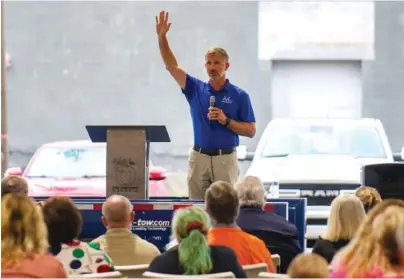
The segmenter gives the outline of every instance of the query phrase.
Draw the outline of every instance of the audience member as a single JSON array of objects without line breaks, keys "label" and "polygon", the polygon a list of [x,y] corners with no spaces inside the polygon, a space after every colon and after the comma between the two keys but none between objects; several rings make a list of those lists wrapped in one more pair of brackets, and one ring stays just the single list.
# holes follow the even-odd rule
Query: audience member
[{"label": "audience member", "polygon": [[263,240],[266,246],[271,253],[280,255],[281,259],[280,273],[286,273],[288,266],[294,257],[303,252],[299,242],[297,228],[283,217],[272,211],[264,211],[266,200],[263,185],[261,181],[258,177],[251,176],[247,176],[236,185],[240,206],[240,211],[236,223],[242,230]]},{"label": "audience member", "polygon": [[[398,227],[395,236],[395,240],[398,246],[398,252],[399,250],[398,257],[399,261],[401,266],[404,266],[404,223],[401,223]],[[404,277],[403,275],[402,277]]]},{"label": "audience member", "polygon": [[164,253],[153,260],[149,267],[148,271],[152,272],[170,274],[175,274],[179,275],[183,274],[187,275],[208,274],[224,272],[232,272],[238,278],[246,278],[246,275],[237,261],[236,255],[230,248],[222,246],[208,245],[206,236],[209,226],[209,220],[204,210],[195,206],[181,209],[175,211],[172,223],[172,230],[175,238],[179,241],[179,245],[171,250]]},{"label": "audience member", "polygon": [[7,194],[9,193],[27,195],[28,193],[28,184],[24,177],[20,176],[7,176],[2,179],[1,184],[1,196],[2,198]]},{"label": "audience member", "polygon": [[42,207],[44,217],[48,230],[48,238],[50,246],[50,252],[57,256],[62,263],[66,272],[69,277],[82,274],[108,272],[113,271],[112,262],[106,253],[99,248],[95,243],[87,243],[76,240],[80,233],[82,222],[81,215],[78,209],[68,197],[53,197],[45,202]]},{"label": "audience member", "polygon": [[239,201],[237,191],[229,183],[222,181],[217,181],[211,185],[205,194],[205,202],[206,210],[211,218],[212,226],[208,233],[208,240],[210,245],[221,245],[229,247],[233,249],[237,256],[238,260],[241,265],[247,265],[261,263],[266,263],[268,267],[268,272],[275,272],[274,266],[271,258],[271,254],[268,250],[263,241],[256,237],[241,230],[235,223],[239,213]]},{"label": "audience member", "polygon": [[327,227],[326,231],[323,237],[317,240],[313,248],[312,252],[323,257],[330,263],[337,251],[346,246],[354,236],[363,222],[366,216],[363,206],[359,198],[354,195],[348,194],[342,195],[335,198],[331,204]]},{"label": "audience member", "polygon": [[102,221],[107,230],[105,234],[99,237],[93,241],[110,256],[115,266],[116,265],[126,265],[149,264],[154,258],[160,254],[158,248],[154,245],[144,240],[135,234],[133,234],[131,230],[135,215],[133,208],[130,202],[126,197],[118,195],[113,195],[106,200],[102,208]]},{"label": "audience member", "polygon": [[294,258],[289,267],[287,271],[288,278],[329,278],[330,274],[329,273],[328,264],[326,260],[322,257],[315,254],[301,254]]},{"label": "audience member", "polygon": [[47,230],[39,207],[28,197],[24,195],[7,195],[2,199],[1,206],[1,278],[68,278],[61,264],[57,258],[47,253]]},{"label": "audience member", "polygon": [[365,209],[366,213],[375,206],[382,201],[382,199],[379,193],[375,188],[366,186],[362,186],[358,188],[357,189],[355,193],[355,194],[361,201]]},{"label": "audience member", "polygon": [[374,207],[369,213],[357,235],[348,245],[337,254],[332,262],[332,270],[331,277],[338,278],[370,278],[393,277],[404,277],[403,265],[400,266],[398,245],[396,236],[398,228],[400,228],[404,217],[404,201],[391,199],[383,201]]}]

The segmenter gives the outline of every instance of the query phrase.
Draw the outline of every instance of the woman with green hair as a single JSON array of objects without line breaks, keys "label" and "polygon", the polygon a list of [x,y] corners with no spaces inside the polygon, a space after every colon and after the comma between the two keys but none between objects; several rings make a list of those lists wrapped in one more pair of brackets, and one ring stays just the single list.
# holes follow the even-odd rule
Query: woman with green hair
[{"label": "woman with green hair", "polygon": [[148,271],[158,273],[182,275],[189,275],[208,274],[224,272],[233,272],[236,278],[248,278],[238,262],[234,251],[230,248],[223,246],[209,246],[206,237],[209,227],[209,218],[203,209],[199,207],[193,206],[180,209],[175,211],[172,223],[172,229],[173,235],[179,242],[178,246],[162,254],[153,260],[149,266]]}]

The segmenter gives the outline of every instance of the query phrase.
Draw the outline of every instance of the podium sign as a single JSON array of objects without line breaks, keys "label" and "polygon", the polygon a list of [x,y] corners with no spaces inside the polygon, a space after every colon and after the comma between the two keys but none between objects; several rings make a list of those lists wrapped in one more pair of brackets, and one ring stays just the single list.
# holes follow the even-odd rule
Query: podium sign
[{"label": "podium sign", "polygon": [[87,125],[86,128],[90,137],[93,142],[107,142],[106,169],[106,197],[116,194],[121,195],[133,200],[144,200],[148,199],[149,165],[150,142],[171,142],[165,126],[115,125],[108,126],[92,125]]},{"label": "podium sign", "polygon": [[121,129],[107,129],[107,153],[106,188],[107,186],[106,193],[107,197],[115,194],[122,195],[130,199],[143,199],[147,196],[146,191],[146,166],[145,160],[146,156],[146,150],[145,146],[146,138],[146,134],[144,130],[127,129],[123,128]]}]

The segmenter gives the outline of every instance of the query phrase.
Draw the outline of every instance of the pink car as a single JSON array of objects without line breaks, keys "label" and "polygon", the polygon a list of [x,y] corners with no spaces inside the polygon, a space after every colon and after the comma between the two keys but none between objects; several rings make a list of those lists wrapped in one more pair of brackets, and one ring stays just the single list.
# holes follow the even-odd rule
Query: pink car
[{"label": "pink car", "polygon": [[[22,175],[29,181],[29,196],[35,197],[54,196],[85,197],[106,197],[106,143],[94,143],[90,141],[79,141],[71,141],[57,142],[45,144],[38,149],[33,156],[25,169],[18,168],[9,168],[4,175]],[[149,162],[149,197],[160,197],[168,195],[166,191],[164,182],[166,178],[164,169],[153,165],[151,159]]]}]

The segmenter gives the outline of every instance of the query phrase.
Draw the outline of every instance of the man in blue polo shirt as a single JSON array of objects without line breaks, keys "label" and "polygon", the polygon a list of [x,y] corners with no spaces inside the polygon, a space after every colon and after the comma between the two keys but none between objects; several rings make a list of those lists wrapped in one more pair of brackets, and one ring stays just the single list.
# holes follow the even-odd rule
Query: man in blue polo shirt
[{"label": "man in blue polo shirt", "polygon": [[[245,91],[229,82],[226,78],[226,72],[230,65],[227,52],[221,48],[215,48],[208,51],[205,56],[205,65],[209,78],[209,82],[202,81],[186,73],[179,65],[169,46],[166,35],[172,25],[168,21],[168,13],[162,10],[156,18],[156,28],[161,56],[167,69],[181,88],[190,106],[194,135],[194,146],[189,158],[188,185],[190,199],[204,199],[205,192],[213,182],[220,180],[235,184],[238,178],[239,172],[236,149],[239,144],[239,136],[254,137],[256,129],[254,113],[249,96]],[[214,104],[210,106],[212,99]]]}]

